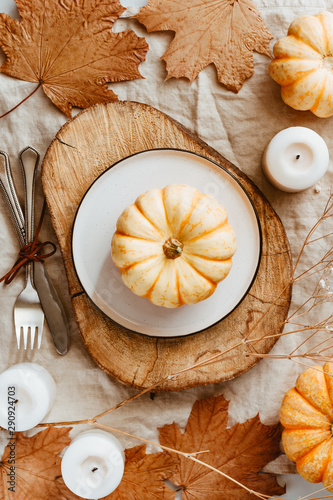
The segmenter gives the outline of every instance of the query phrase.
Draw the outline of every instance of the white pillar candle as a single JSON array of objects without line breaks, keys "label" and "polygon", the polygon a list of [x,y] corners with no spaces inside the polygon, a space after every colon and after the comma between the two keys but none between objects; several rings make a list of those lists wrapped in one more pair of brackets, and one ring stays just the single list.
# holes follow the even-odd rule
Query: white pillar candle
[{"label": "white pillar candle", "polygon": [[263,170],[266,176],[271,183],[281,190],[289,192],[297,192],[308,188],[315,184],[326,173],[329,162],[329,155],[327,146],[322,137],[312,130],[304,127],[290,127],[278,133],[269,143],[264,153],[262,162]]},{"label": "white pillar candle", "polygon": [[100,499],[112,493],[118,486],[123,476],[124,470],[125,457],[122,445],[114,436],[107,432],[97,429],[93,429],[82,433],[75,437],[66,450],[62,459],[61,468],[63,480],[69,489],[77,495],[86,499]]},{"label": "white pillar candle", "polygon": [[53,405],[56,393],[56,385],[53,379],[47,370],[41,366],[34,363],[20,363],[11,367],[0,375],[0,425],[10,431],[25,431],[33,428],[43,420]]}]

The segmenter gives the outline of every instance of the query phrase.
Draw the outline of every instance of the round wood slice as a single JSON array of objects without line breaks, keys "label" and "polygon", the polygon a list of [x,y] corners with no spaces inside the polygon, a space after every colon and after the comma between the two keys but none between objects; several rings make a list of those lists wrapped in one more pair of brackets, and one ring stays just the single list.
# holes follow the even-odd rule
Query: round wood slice
[{"label": "round wood slice", "polygon": [[[83,111],[62,127],[49,147],[43,163],[42,176],[45,194],[55,231],[58,238],[67,274],[74,312],[86,348],[99,366],[119,381],[137,388],[148,388],[169,375],[201,362],[217,353],[224,353],[213,362],[169,379],[153,390],[178,390],[228,380],[241,374],[253,366],[260,359],[254,354],[268,352],[277,340],[276,334],[280,333],[289,308],[291,297],[291,258],[289,244],[281,221],[261,192],[240,170],[229,162],[225,158],[168,116],[148,105],[134,102],[113,102],[94,106]],[[263,250],[259,271],[252,287],[244,300],[229,316],[218,324],[198,334],[177,338],[153,338],[131,332],[116,324],[102,314],[89,300],[80,285],[74,270],[71,252],[71,234],[74,217],[79,203],[92,182],[110,165],[131,154],[153,148],[178,148],[198,153],[212,159],[234,174],[247,191],[258,212],[263,234]],[[242,342],[244,338],[260,339],[249,345]],[[265,334],[271,338],[262,339]]]}]

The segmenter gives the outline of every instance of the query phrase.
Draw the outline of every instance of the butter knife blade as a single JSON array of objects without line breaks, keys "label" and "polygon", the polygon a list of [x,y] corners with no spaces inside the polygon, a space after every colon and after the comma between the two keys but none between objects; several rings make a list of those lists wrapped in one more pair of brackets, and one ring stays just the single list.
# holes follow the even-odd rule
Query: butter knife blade
[{"label": "butter knife blade", "polygon": [[70,336],[69,327],[66,314],[57,292],[47,272],[43,263],[39,262],[34,262],[34,282],[45,316],[53,341],[57,351],[60,355],[66,354],[70,345]]}]

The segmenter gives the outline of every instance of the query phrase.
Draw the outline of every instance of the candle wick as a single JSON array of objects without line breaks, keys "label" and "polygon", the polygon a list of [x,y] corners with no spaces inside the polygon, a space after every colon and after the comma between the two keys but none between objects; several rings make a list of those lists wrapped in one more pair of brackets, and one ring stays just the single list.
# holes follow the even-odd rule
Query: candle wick
[{"label": "candle wick", "polygon": [[296,156],[296,160],[298,160],[300,158],[300,154],[297,154]]},{"label": "candle wick", "polygon": [[92,470],[93,473],[97,471],[98,469],[98,467],[94,467]]}]

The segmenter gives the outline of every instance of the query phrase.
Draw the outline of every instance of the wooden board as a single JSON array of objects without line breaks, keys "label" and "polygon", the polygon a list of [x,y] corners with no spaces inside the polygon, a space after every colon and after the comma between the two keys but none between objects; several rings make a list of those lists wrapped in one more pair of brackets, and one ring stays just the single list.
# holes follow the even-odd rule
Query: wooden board
[{"label": "wooden board", "polygon": [[[104,370],[121,382],[137,388],[147,388],[168,375],[200,362],[217,353],[228,351],[219,360],[166,381],[155,390],[178,390],[228,380],[246,371],[257,362],[259,358],[245,353],[267,353],[277,340],[276,336],[247,345],[241,342],[269,307],[269,311],[250,334],[252,339],[260,339],[264,333],[279,333],[288,312],[291,296],[291,259],[289,245],[282,223],[266,199],[254,184],[244,174],[221,155],[169,117],[152,107],[137,102],[115,102],[106,104],[100,104],[83,111],[60,129],[48,150],[43,163],[42,172],[43,185],[54,228],[58,238],[67,274],[74,312],[84,344],[97,364]],[[153,148],[178,148],[198,153],[214,160],[234,174],[250,195],[258,213],[263,233],[263,248],[261,264],[255,282],[243,302],[223,321],[203,332],[186,337],[176,338],[152,338],[131,332],[114,323],[97,310],[84,293],[74,271],[71,253],[71,234],[73,221],[78,206],[89,185],[110,165],[131,154]],[[271,306],[278,293],[283,290],[281,297]]]}]

